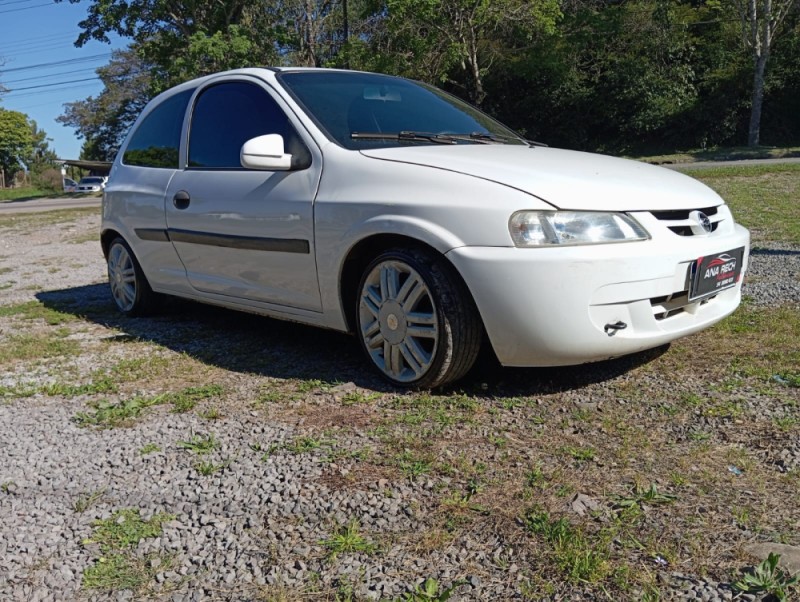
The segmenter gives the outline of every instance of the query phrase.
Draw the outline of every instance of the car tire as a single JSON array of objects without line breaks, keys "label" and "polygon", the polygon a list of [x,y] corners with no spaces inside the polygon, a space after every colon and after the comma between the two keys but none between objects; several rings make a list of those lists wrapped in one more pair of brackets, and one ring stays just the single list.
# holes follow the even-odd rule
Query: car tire
[{"label": "car tire", "polygon": [[397,387],[425,389],[439,387],[463,377],[473,365],[480,349],[483,331],[480,317],[468,290],[451,265],[442,256],[420,249],[391,249],[380,254],[365,269],[359,285],[356,312],[356,332],[361,344],[371,363],[383,377]]},{"label": "car tire", "polygon": [[152,313],[157,305],[158,295],[152,291],[139,263],[127,242],[120,237],[116,237],[112,242],[108,249],[107,262],[108,276],[112,296],[119,311],[128,316],[143,316]]}]

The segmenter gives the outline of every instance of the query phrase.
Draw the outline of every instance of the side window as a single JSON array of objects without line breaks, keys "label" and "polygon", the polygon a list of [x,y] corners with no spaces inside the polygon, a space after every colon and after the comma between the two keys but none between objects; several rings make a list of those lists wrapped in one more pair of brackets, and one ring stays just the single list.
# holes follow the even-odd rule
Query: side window
[{"label": "side window", "polygon": [[310,155],[289,122],[288,118],[272,97],[259,86],[244,82],[229,82],[215,85],[202,92],[196,100],[191,123],[189,143],[189,168],[241,169],[240,151],[243,144],[249,139],[266,134],[280,134],[284,139],[286,151],[293,154],[293,166],[302,168],[310,165]]},{"label": "side window", "polygon": [[153,109],[141,123],[133,134],[123,156],[123,163],[127,165],[174,169],[179,168],[179,154],[181,131],[186,108],[194,90],[186,90],[169,98]]}]

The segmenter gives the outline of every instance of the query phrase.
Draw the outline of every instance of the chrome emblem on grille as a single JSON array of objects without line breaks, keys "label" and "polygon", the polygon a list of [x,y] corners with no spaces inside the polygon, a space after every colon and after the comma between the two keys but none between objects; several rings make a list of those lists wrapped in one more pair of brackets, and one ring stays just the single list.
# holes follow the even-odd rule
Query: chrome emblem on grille
[{"label": "chrome emblem on grille", "polygon": [[713,228],[712,223],[708,216],[704,213],[700,211],[692,211],[689,217],[699,225],[703,229],[705,233],[711,233]]}]

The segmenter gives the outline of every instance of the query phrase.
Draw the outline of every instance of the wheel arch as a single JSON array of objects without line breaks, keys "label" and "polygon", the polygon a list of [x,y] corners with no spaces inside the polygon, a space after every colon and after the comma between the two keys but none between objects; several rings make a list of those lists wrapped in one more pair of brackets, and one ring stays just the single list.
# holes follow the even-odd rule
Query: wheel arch
[{"label": "wheel arch", "polygon": [[342,264],[339,281],[339,291],[340,301],[348,332],[355,332],[356,318],[355,313],[356,301],[358,294],[358,286],[364,271],[370,262],[379,254],[391,248],[411,248],[426,251],[444,259],[470,296],[470,301],[477,307],[469,287],[457,269],[447,257],[440,250],[429,244],[416,238],[400,234],[383,233],[369,235],[352,246]]},{"label": "wheel arch", "polygon": [[101,245],[103,254],[106,259],[108,258],[108,254],[111,244],[115,238],[124,238],[121,233],[114,229],[109,228],[102,231],[100,238]]}]

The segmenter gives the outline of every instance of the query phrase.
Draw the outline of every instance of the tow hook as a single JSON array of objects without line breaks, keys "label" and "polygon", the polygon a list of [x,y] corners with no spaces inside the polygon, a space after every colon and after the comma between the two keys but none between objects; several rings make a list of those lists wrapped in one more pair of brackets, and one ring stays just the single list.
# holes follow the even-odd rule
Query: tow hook
[{"label": "tow hook", "polygon": [[627,323],[620,321],[613,323],[609,323],[604,326],[604,331],[609,337],[613,337],[618,331],[623,330],[627,328]]}]

